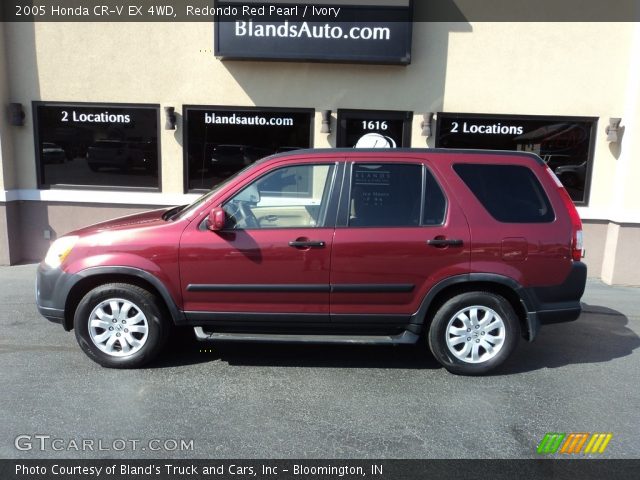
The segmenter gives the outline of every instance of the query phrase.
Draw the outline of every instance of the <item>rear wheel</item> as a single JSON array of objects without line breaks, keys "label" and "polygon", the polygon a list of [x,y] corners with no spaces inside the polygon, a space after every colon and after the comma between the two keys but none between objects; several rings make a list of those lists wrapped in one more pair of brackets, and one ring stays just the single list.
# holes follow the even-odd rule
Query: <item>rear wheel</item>
[{"label": "rear wheel", "polygon": [[503,363],[511,354],[517,345],[520,335],[520,326],[519,321],[510,303],[504,298],[493,293],[477,291],[459,294],[449,299],[439,308],[434,317],[428,335],[428,344],[435,358],[450,372],[462,375],[481,375],[489,372]]},{"label": "rear wheel", "polygon": [[74,317],[74,327],[77,341],[85,353],[93,360],[103,366],[114,368],[132,368],[139,367],[155,358],[165,343],[170,329],[170,325],[163,314],[163,310],[159,301],[153,294],[143,288],[127,284],[115,283],[100,286],[88,292],[79,304]]}]

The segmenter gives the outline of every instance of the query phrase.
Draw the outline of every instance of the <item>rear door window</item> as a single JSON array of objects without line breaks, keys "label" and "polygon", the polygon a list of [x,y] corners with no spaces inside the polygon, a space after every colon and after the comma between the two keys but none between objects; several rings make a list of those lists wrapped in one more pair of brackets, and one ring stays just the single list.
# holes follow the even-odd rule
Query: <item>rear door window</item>
[{"label": "rear door window", "polygon": [[397,227],[418,226],[420,222],[422,195],[422,166],[415,164],[355,164],[352,173],[349,226],[356,227]]},{"label": "rear door window", "polygon": [[531,170],[527,167],[515,165],[464,164],[456,164],[452,167],[484,207],[496,220],[506,223],[544,223],[553,221],[555,216],[547,196],[542,186]]},{"label": "rear door window", "polygon": [[349,227],[401,227],[442,225],[445,221],[447,202],[443,191],[429,169],[417,164],[382,163],[378,164],[361,163],[353,166],[351,185]]}]

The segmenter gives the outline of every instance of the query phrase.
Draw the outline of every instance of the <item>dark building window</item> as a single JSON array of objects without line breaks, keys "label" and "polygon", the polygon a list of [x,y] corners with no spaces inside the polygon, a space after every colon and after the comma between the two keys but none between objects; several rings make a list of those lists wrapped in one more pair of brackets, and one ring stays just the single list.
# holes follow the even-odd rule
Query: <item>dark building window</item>
[{"label": "dark building window", "polygon": [[410,147],[412,112],[361,110],[347,110],[339,109],[338,117],[337,147],[350,148],[391,148]]},{"label": "dark building window", "polygon": [[35,142],[37,163],[38,181],[40,187],[57,186],[71,186],[156,189],[160,188],[159,165],[158,118],[159,106],[132,106],[120,104],[83,104],[34,102]]},{"label": "dark building window", "polygon": [[185,182],[187,191],[200,190],[208,190],[241,169],[259,159],[272,154],[310,147],[312,140],[312,118],[314,113],[312,109],[235,108],[209,106],[185,106],[183,113],[185,121]]},{"label": "dark building window", "polygon": [[523,116],[445,113],[438,113],[437,126],[436,147],[451,148],[502,150],[509,150],[533,152],[540,156],[561,181],[575,202],[583,205],[588,203],[589,189],[593,158],[594,130],[596,126],[596,118]]}]

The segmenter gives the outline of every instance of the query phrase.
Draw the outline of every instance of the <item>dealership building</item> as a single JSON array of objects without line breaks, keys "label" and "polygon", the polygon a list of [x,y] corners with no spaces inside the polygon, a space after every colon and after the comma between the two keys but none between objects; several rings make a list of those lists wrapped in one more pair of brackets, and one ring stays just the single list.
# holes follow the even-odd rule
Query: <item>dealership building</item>
[{"label": "dealership building", "polygon": [[[338,23],[329,8],[307,24],[296,11],[293,17],[243,17],[232,20],[203,15],[183,22],[5,22],[0,25],[0,96],[4,108],[0,120],[0,265],[40,260],[53,239],[81,226],[148,209],[187,203],[237,170],[266,155],[310,147],[429,147],[527,151],[539,154],[567,188],[583,220],[588,274],[611,284],[640,285],[640,37],[640,23],[572,22],[526,22],[422,21],[423,1],[412,5],[410,0],[336,0],[320,2],[346,14]],[[294,2],[302,7],[315,2]]]}]

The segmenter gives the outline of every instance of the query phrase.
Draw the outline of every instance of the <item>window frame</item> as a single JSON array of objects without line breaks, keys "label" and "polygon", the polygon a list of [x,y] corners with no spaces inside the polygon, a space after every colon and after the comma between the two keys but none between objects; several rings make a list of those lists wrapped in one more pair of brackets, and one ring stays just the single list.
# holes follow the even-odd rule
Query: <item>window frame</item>
[{"label": "window frame", "polygon": [[[37,188],[40,190],[56,189],[61,190],[93,190],[116,191],[147,192],[162,193],[162,162],[161,139],[160,116],[160,104],[144,103],[87,102],[49,101],[32,101],[33,141],[35,153]],[[62,184],[51,184],[43,182],[43,159],[41,158],[40,139],[40,135],[38,107],[42,106],[62,107],[105,108],[111,107],[116,108],[136,108],[154,110],[156,111],[156,125],[157,133],[156,137],[157,161],[157,187],[110,185]]]},{"label": "window frame", "polygon": [[[442,227],[446,224],[448,215],[450,202],[445,189],[442,185],[442,182],[438,180],[437,176],[434,174],[434,170],[430,168],[427,165],[423,164],[422,203],[420,221],[420,227]],[[427,190],[426,191],[427,181],[427,174],[430,173],[435,183],[438,187],[444,199],[444,210],[442,220],[439,224],[424,224],[425,203]]]},{"label": "window frame", "polygon": [[[443,184],[431,168],[422,161],[414,161],[406,160],[396,161],[372,160],[362,160],[350,161],[346,163],[342,189],[340,195],[340,202],[337,217],[336,228],[352,228],[356,229],[391,228],[397,229],[416,228],[441,228],[446,225],[449,211],[449,206],[450,202]],[[362,164],[378,165],[382,164],[401,165],[408,165],[420,167],[420,173],[421,185],[419,222],[418,225],[410,225],[400,226],[396,225],[384,226],[355,226],[349,225],[352,189],[353,169],[355,165],[364,165]],[[438,224],[424,224],[424,216],[427,172],[431,173],[434,180],[445,199],[443,221]]]},{"label": "window frame", "polygon": [[183,193],[206,193],[212,188],[204,188],[189,189],[189,127],[188,112],[193,111],[209,111],[211,110],[229,112],[270,113],[279,113],[309,114],[310,121],[309,128],[309,148],[313,147],[314,143],[315,121],[315,116],[316,110],[312,108],[263,107],[261,106],[242,106],[220,105],[183,104],[182,109],[182,135],[183,157]]}]

